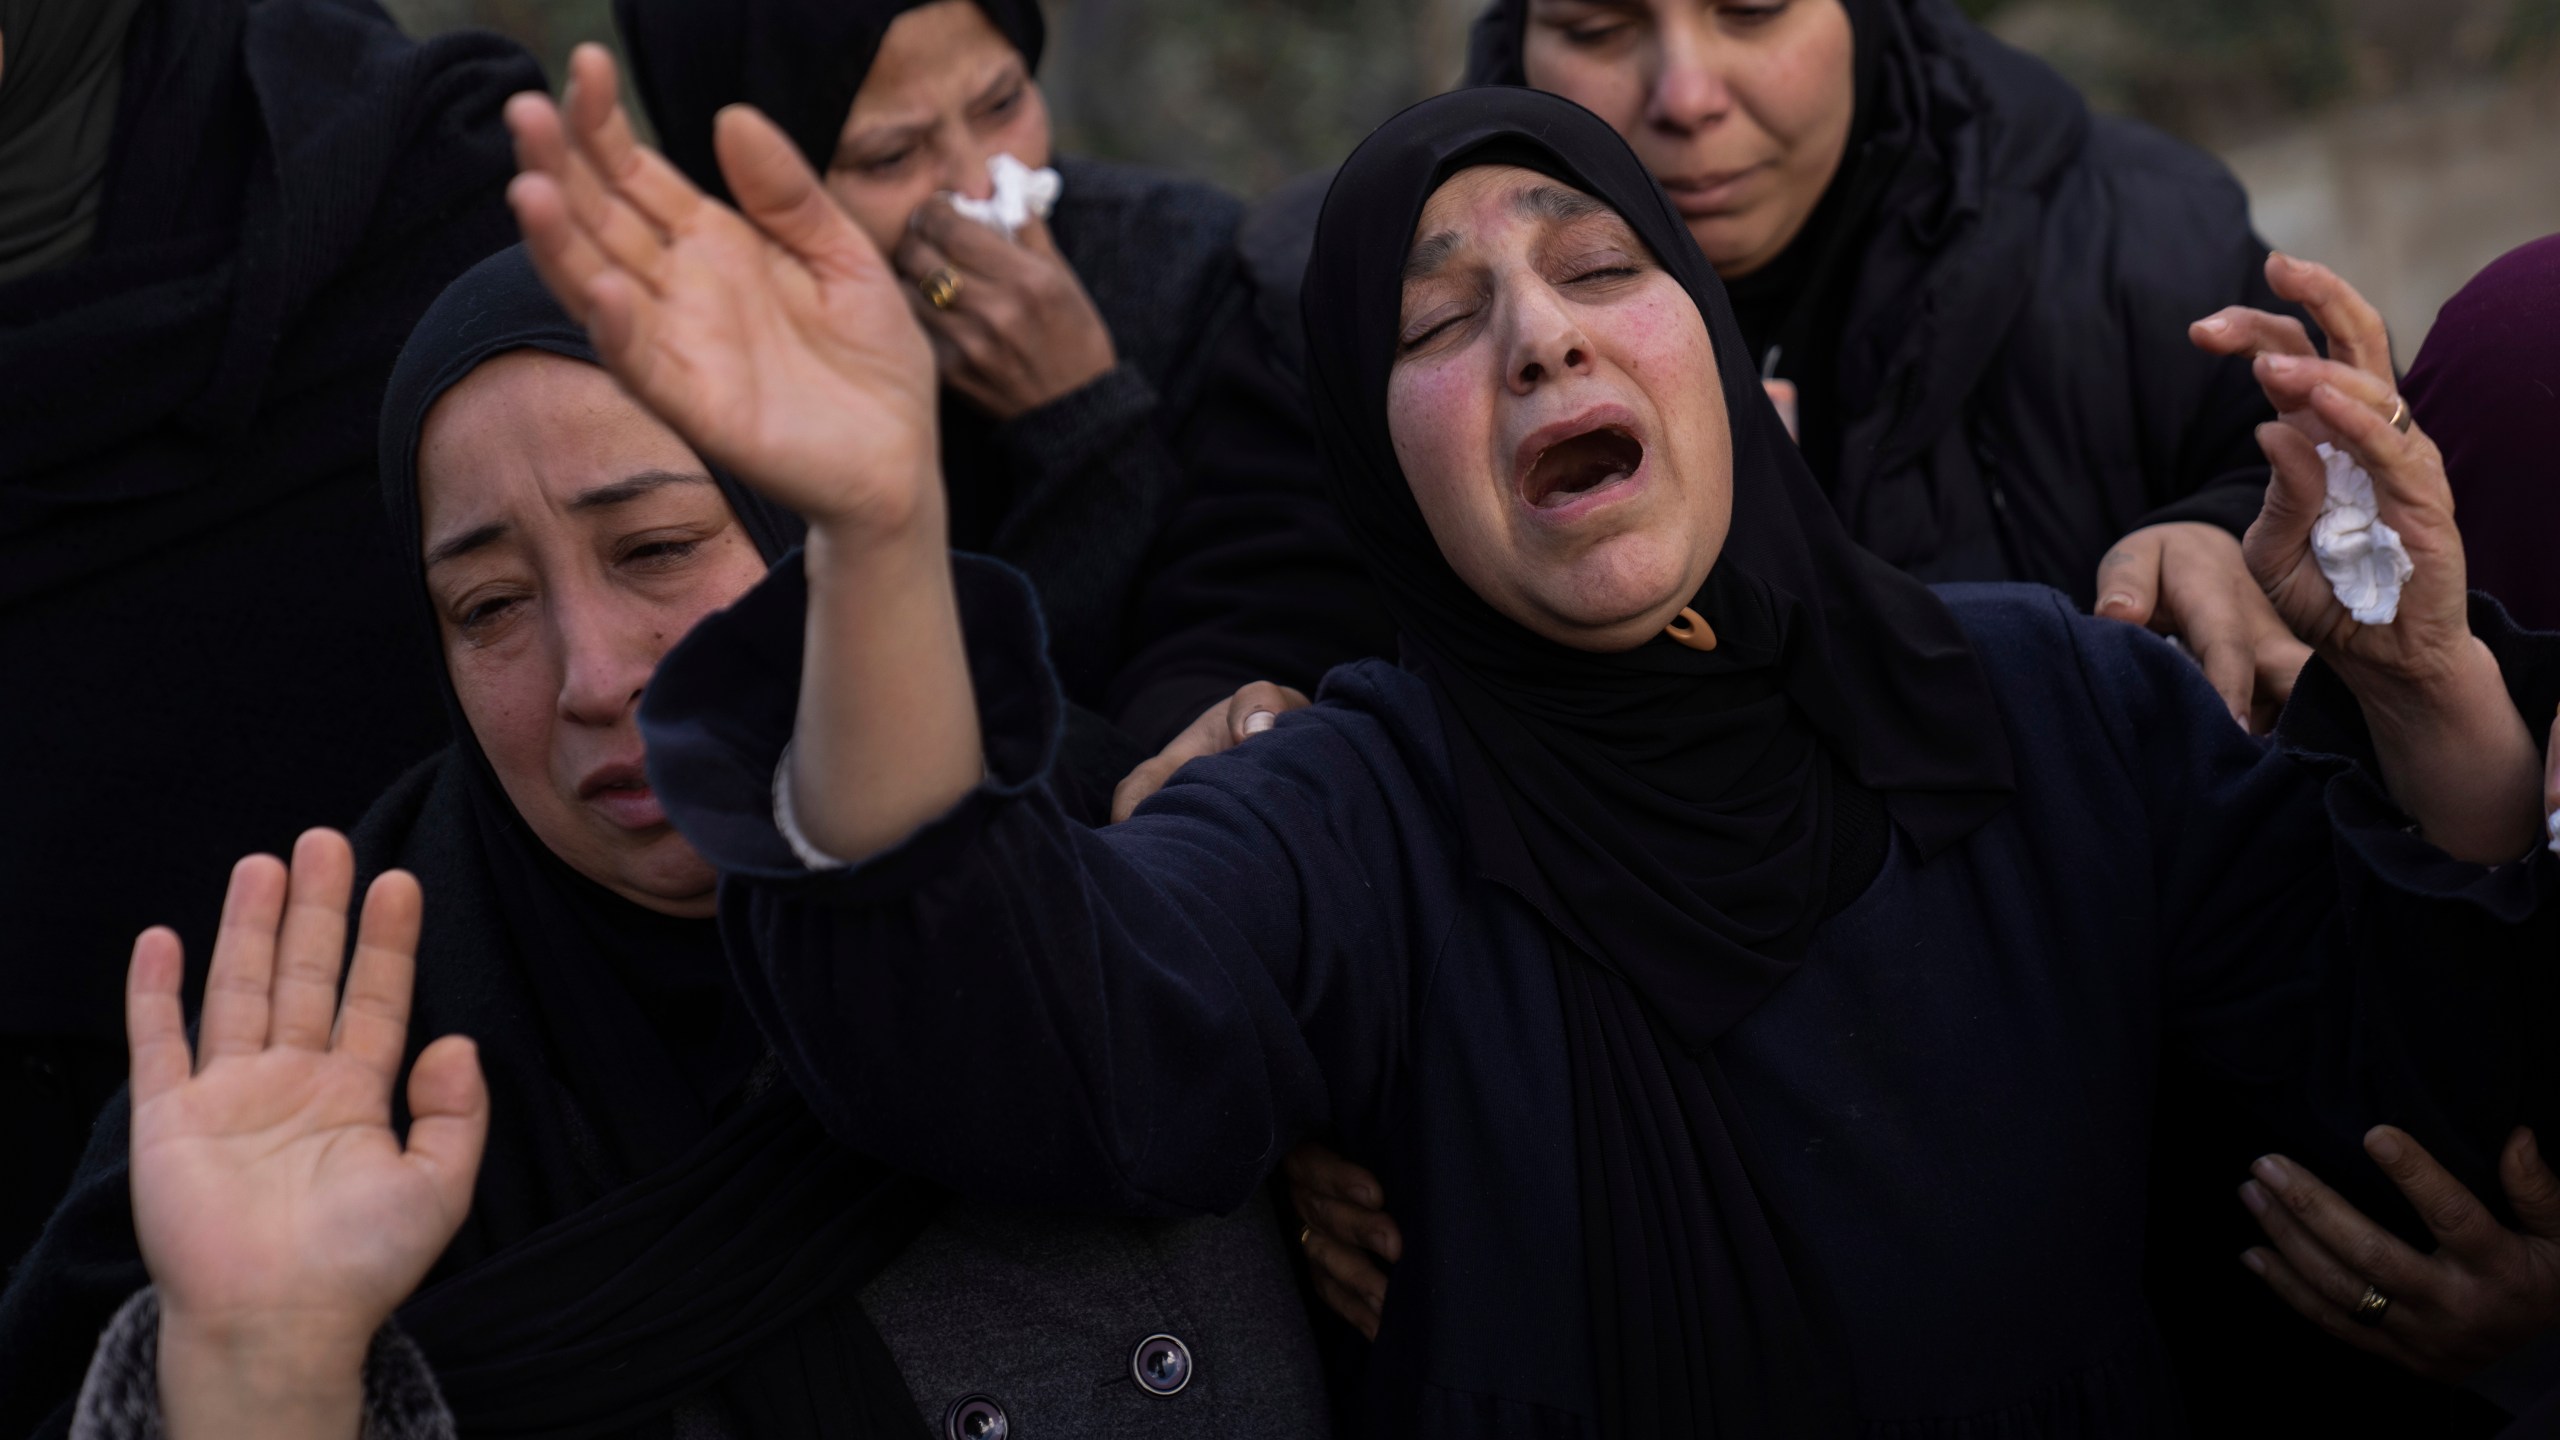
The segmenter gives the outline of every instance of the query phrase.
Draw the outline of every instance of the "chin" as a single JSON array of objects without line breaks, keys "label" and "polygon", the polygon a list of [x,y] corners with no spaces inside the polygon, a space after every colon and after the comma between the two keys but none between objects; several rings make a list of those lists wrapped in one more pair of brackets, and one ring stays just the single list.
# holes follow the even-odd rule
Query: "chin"
[{"label": "chin", "polygon": [[1536,603],[1558,626],[1550,637],[1586,650],[1614,651],[1635,648],[1661,629],[1695,591],[1683,564],[1672,563],[1675,557],[1609,555],[1604,552],[1537,593]]}]

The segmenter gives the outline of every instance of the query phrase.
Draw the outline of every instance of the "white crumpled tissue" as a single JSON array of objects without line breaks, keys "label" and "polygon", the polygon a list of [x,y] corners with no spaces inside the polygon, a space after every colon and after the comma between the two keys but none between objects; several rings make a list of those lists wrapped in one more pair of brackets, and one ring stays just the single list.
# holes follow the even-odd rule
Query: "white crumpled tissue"
[{"label": "white crumpled tissue", "polygon": [[951,192],[951,204],[959,214],[1011,237],[1034,216],[1046,220],[1062,192],[1062,178],[1054,168],[1044,167],[1034,170],[1009,153],[998,153],[989,160],[989,172],[994,194],[984,201]]},{"label": "white crumpled tissue", "polygon": [[2315,559],[2341,605],[2362,625],[2389,625],[2395,620],[2402,588],[2413,573],[2413,564],[2400,534],[2379,518],[2372,478],[2350,455],[2325,443],[2317,451],[2327,466],[2326,497],[2310,538]]}]

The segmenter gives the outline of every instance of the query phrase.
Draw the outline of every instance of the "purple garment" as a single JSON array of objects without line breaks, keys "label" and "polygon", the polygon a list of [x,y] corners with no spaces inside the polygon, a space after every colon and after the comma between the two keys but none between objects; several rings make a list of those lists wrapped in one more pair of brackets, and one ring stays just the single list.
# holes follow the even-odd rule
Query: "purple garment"
[{"label": "purple garment", "polygon": [[2560,630],[2560,467],[2550,457],[2560,438],[2560,234],[2527,244],[2489,265],[2446,305],[2403,386],[2414,416],[2443,451],[2464,538],[2470,585],[2498,597],[2524,627]]}]

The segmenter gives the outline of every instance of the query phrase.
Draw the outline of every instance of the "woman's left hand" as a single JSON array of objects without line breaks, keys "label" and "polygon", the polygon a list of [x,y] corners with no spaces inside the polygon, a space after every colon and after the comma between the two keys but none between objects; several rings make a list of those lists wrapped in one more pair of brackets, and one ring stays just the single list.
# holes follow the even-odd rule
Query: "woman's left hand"
[{"label": "woman's left hand", "polygon": [[[2405,1195],[2440,1243],[2434,1254],[2422,1255],[2374,1223],[2305,1169],[2276,1155],[2260,1159],[2241,1196],[2274,1245],[2248,1250],[2242,1260],[2296,1311],[2351,1345],[2439,1381],[2462,1382],[2560,1325],[2560,1181],[2541,1159],[2530,1131],[2519,1129],[2504,1148],[2500,1178],[2522,1230],[2509,1230],[2405,1132],[2385,1125],[2366,1135],[2365,1148]],[[2369,1292],[2388,1301],[2376,1317],[2365,1302]]]},{"label": "woman's left hand", "polygon": [[[1112,338],[1095,305],[1040,218],[1033,217],[1011,238],[957,213],[947,196],[934,196],[916,211],[893,259],[908,282],[911,305],[933,341],[940,378],[1002,421],[1041,407],[1099,378],[1118,363]],[[936,279],[944,281],[941,307],[930,301]]]}]

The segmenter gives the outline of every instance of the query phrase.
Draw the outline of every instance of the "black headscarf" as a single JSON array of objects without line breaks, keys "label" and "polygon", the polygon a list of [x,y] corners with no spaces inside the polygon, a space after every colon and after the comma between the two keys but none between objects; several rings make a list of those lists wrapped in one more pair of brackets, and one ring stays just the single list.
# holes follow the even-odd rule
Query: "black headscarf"
[{"label": "black headscarf", "polygon": [[[432,833],[446,875],[428,884],[430,941],[421,962],[420,1043],[450,999],[485,1027],[491,991],[520,996],[528,1010],[480,1041],[497,1117],[470,1224],[400,1319],[428,1355],[464,1434],[556,1434],[662,1430],[672,1404],[714,1385],[755,1436],[915,1434],[922,1425],[884,1346],[852,1298],[857,1285],[899,1251],[931,1211],[931,1192],[835,1145],[764,1059],[765,1047],[732,986],[713,920],[661,916],[575,873],[533,834],[502,789],[455,698],[439,652],[437,666],[457,740],[402,849]],[[436,399],[491,357],[527,348],[596,364],[585,333],[552,301],[519,246],[494,256],[459,279],[424,315],[393,372],[383,414],[381,462],[386,504],[430,640],[435,628],[422,565],[416,457],[419,432]],[[799,538],[799,522],[715,468],[711,472],[748,535],[769,562]],[[476,963],[482,993],[467,1000],[438,980],[436,930],[475,950],[495,950],[511,977]]]},{"label": "black headscarf", "polygon": [[[1778,1227],[1759,1205],[1745,1136],[1715,1064],[1712,1043],[1793,973],[1823,916],[1860,892],[1882,862],[1886,819],[1923,858],[1967,835],[2006,803],[2012,776],[2004,730],[1972,648],[1950,611],[1922,586],[1851,544],[1763,396],[1722,290],[1665,194],[1608,126],[1572,103],[1535,91],[1485,87],[1425,101],[1382,127],[1343,166],[1325,203],[1303,300],[1315,410],[1338,500],[1418,668],[1441,699],[1475,864],[1529,899],[1557,930],[1559,983],[1573,1055],[1596,1352],[1608,1434],[1815,1434],[1835,1428],[1838,1377],[1824,1373],[1817,1298],[1796,1294]],[[1588,654],[1539,638],[1495,611],[1462,582],[1436,546],[1395,457],[1386,411],[1404,264],[1424,202],[1450,174],[1476,164],[1520,164],[1613,206],[1696,303],[1712,338],[1734,445],[1731,534],[1694,604],[1722,642],[1707,654],[1658,638],[1624,654]]]},{"label": "black headscarf", "polygon": [[[928,0],[614,0],[617,26],[638,92],[655,125],[664,154],[708,193],[728,198],[712,147],[713,119],[729,103],[750,103],[777,123],[820,174],[831,164],[854,100],[892,22]],[[1036,71],[1045,43],[1045,24],[1036,0],[976,0],[991,21]]]},{"label": "black headscarf", "polygon": [[[1874,226],[1878,211],[1910,148],[1910,136],[1888,121],[1896,108],[1887,102],[1887,87],[1914,88],[1898,71],[1909,63],[1904,23],[1891,0],[1841,0],[1854,32],[1854,119],[1841,163],[1803,228],[1781,253],[1749,276],[1727,282],[1728,297],[1756,368],[1770,378],[1787,378],[1798,386],[1802,443],[1816,475],[1827,482],[1836,470],[1841,427],[1839,351],[1857,277],[1857,260]],[[1492,0],[1471,27],[1466,84],[1526,86],[1524,55],[1530,0]]]}]

